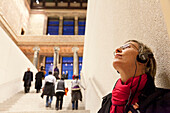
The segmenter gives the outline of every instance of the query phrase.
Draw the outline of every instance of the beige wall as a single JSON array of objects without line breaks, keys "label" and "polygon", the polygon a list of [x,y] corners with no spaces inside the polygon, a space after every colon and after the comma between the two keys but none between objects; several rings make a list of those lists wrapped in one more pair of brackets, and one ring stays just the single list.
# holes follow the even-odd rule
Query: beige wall
[{"label": "beige wall", "polygon": [[155,0],[151,1],[145,0],[136,1],[116,0],[93,0],[88,2],[87,17],[84,49],[83,66],[82,72],[85,77],[85,82],[87,87],[86,94],[86,109],[90,109],[92,113],[96,113],[101,105],[101,98],[108,93],[111,92],[116,80],[120,77],[118,73],[113,69],[112,65],[113,57],[113,53],[114,49],[122,44],[126,41],[130,39],[135,39],[141,41],[147,45],[153,50],[155,57],[157,61],[157,72],[155,84],[159,87],[170,88],[170,49],[169,51],[170,42],[164,21],[163,15],[161,9],[160,2]]},{"label": "beige wall", "polygon": [[170,36],[170,12],[169,14],[170,8],[170,0],[160,0],[161,5],[163,14],[164,16],[165,21],[167,28],[169,36]]},{"label": "beige wall", "polygon": [[42,35],[47,32],[45,32],[46,28],[45,30],[44,27],[47,28],[43,25],[46,25],[47,21],[47,19],[45,18],[47,18],[45,14],[30,14],[30,17],[28,25],[28,30],[26,34],[27,35]]},{"label": "beige wall", "polygon": [[0,87],[1,91],[0,96],[0,103],[1,103],[5,100],[9,98],[15,94],[20,91],[23,91],[24,94],[24,92],[23,81],[22,81],[24,73],[27,69],[29,66],[33,72],[34,76],[37,71],[37,69],[33,65],[23,53],[17,46],[0,26],[0,57],[1,61],[0,66]]},{"label": "beige wall", "polygon": [[16,33],[14,34],[20,35],[21,33],[21,32],[22,27],[25,31],[25,33],[27,29],[27,25],[29,20],[29,12],[26,6],[25,0],[0,0],[0,12],[4,17],[11,28]]}]

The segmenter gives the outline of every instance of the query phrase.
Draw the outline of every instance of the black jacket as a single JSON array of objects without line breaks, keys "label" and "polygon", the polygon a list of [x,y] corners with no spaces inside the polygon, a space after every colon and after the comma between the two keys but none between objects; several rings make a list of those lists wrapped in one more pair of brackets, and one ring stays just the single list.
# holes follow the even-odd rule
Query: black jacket
[{"label": "black jacket", "polygon": [[170,113],[170,89],[168,89],[156,88],[155,92],[150,95],[141,103],[140,102],[139,109],[140,113]]},{"label": "black jacket", "polygon": [[47,82],[46,81],[42,95],[43,96],[44,95],[51,96],[55,96],[55,85],[53,83]]},{"label": "black jacket", "polygon": [[44,76],[44,73],[40,71],[35,75],[35,89],[41,89],[42,85],[42,80]]},{"label": "black jacket", "polygon": [[24,87],[30,87],[31,85],[31,81],[33,81],[33,73],[30,71],[26,71],[23,78],[24,83]]},{"label": "black jacket", "polygon": [[[169,89],[165,89],[157,88],[155,87],[154,82],[151,76],[149,75],[148,74],[148,79],[145,85],[145,86],[141,92],[140,96],[138,97],[139,99],[139,107],[136,111],[130,104],[128,107],[126,112],[125,110],[125,113],[128,113],[128,111],[132,111],[132,113],[170,113],[170,91]],[[112,92],[104,97],[103,98],[102,105],[98,113],[110,113],[110,108],[112,104],[111,100],[112,94]]]}]

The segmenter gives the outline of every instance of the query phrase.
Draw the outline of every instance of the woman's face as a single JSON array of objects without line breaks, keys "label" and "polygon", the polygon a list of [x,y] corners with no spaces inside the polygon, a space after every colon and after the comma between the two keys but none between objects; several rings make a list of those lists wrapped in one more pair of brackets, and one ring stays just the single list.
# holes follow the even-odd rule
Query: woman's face
[{"label": "woman's face", "polygon": [[136,58],[138,54],[138,44],[134,42],[130,42],[126,43],[122,46],[116,49],[115,51],[113,63],[113,67],[117,70],[119,71],[122,70],[128,70],[130,67],[131,69],[136,65],[134,65],[136,61]]}]

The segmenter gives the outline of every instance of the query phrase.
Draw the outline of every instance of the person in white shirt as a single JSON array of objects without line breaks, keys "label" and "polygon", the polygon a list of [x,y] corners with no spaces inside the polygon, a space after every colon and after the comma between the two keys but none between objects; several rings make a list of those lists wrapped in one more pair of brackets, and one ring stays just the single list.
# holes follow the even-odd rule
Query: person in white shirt
[{"label": "person in white shirt", "polygon": [[[56,80],[55,76],[53,76],[51,71],[49,71],[49,75],[45,77],[45,83],[43,84],[45,84],[43,88],[43,92],[41,96],[43,99],[43,95],[47,95],[46,100],[46,107],[51,107],[51,103],[52,103],[53,96],[55,96],[55,86]],[[49,98],[50,96],[50,100]]]},{"label": "person in white shirt", "polygon": [[76,109],[77,111],[78,107],[78,100],[82,101],[82,99],[81,86],[85,91],[85,88],[80,84],[82,83],[78,80],[79,78],[79,76],[77,76],[73,75],[73,81],[71,83],[71,89],[72,103],[72,110]]}]

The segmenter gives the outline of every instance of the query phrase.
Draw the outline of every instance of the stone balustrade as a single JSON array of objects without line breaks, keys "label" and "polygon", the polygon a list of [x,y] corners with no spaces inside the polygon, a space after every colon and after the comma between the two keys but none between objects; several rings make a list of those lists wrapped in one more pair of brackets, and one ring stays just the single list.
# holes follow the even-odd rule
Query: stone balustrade
[{"label": "stone balustrade", "polygon": [[45,35],[41,35],[43,36],[18,36],[18,41],[17,45],[19,46],[28,45],[38,45],[36,44],[41,45],[84,45],[84,35],[49,35],[51,36]]}]

